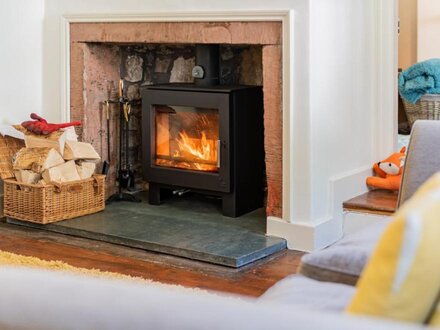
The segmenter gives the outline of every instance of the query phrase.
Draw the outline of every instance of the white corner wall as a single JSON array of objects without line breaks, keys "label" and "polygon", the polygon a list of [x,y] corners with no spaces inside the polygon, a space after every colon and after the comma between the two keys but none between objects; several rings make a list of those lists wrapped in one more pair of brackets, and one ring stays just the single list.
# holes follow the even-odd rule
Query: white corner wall
[{"label": "white corner wall", "polygon": [[[295,107],[294,111],[307,111],[309,122],[309,135],[303,139],[304,151],[303,157],[309,159],[310,168],[298,174],[311,181],[302,194],[297,195],[295,202],[302,204],[302,213],[286,224],[276,219],[268,219],[268,233],[287,238],[291,248],[309,251],[325,247],[343,236],[343,217],[342,202],[366,191],[365,178],[371,174],[372,164],[394,150],[397,136],[397,80],[397,3],[393,0],[310,0],[309,23],[309,105],[306,110]],[[292,172],[297,171],[294,162]],[[294,86],[302,83],[297,81]]]},{"label": "white corner wall", "polygon": [[42,113],[42,49],[44,6],[44,0],[2,0],[0,14],[0,38],[1,42],[0,61],[0,71],[2,78],[0,82],[0,97],[2,101],[0,115],[0,123],[18,123],[28,118],[31,112]]},{"label": "white corner wall", "polygon": [[311,152],[313,172],[311,218],[324,220],[329,214],[327,200],[329,192],[329,177],[358,170],[362,171],[370,167],[374,161],[373,150],[375,124],[372,116],[375,112],[375,101],[373,97],[376,86],[375,53],[376,42],[375,35],[375,10],[374,1],[368,0],[313,0],[311,9],[310,26],[310,73],[311,87],[310,94],[311,132]]}]

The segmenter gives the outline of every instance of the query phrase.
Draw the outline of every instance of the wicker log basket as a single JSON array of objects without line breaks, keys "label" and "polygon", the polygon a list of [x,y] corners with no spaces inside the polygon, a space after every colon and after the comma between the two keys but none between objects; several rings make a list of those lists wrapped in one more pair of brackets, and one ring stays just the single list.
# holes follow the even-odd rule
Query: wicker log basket
[{"label": "wicker log basket", "polygon": [[104,210],[105,206],[105,193],[104,189],[105,179],[105,175],[95,175],[91,178],[78,181],[67,182],[57,185],[50,184],[50,185],[23,184],[11,179],[4,180],[4,212],[5,216],[16,219],[26,221],[42,224],[46,224],[81,216],[98,212]]},{"label": "wicker log basket", "polygon": [[406,115],[409,123],[412,128],[415,121],[420,119],[423,120],[440,120],[440,94],[427,94],[422,96],[420,100],[414,104],[411,103],[402,98]]}]

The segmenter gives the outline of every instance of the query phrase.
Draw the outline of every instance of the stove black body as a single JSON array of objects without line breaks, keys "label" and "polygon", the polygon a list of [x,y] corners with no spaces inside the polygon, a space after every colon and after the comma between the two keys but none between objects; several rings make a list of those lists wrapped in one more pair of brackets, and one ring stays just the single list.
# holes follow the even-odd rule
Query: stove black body
[{"label": "stove black body", "polygon": [[[261,86],[225,86],[221,85],[203,86],[192,84],[168,84],[163,85],[149,86],[142,90],[142,139],[143,151],[142,155],[143,169],[143,177],[149,184],[149,203],[155,205],[160,204],[162,199],[173,190],[185,188],[198,193],[222,197],[222,211],[224,216],[237,217],[263,206],[265,168],[264,153],[263,98]],[[171,105],[218,109],[219,117],[219,168],[218,173],[159,166],[154,164],[155,150],[155,119],[156,113],[153,108],[158,105]]]}]

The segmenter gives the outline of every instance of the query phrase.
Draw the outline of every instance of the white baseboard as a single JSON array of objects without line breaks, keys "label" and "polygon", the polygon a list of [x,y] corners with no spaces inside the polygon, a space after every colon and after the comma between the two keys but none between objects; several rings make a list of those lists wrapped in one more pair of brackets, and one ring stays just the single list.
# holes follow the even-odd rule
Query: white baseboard
[{"label": "white baseboard", "polygon": [[342,224],[332,219],[319,223],[299,222],[289,223],[281,219],[274,217],[268,217],[267,222],[267,235],[279,237],[286,239],[288,249],[309,252],[315,251],[327,247],[342,237]]},{"label": "white baseboard", "polygon": [[391,216],[365,213],[349,211],[344,213],[343,218],[344,227],[343,228],[344,235],[351,234],[356,232],[370,225],[378,222],[389,221],[390,217]]},{"label": "white baseboard", "polygon": [[267,235],[280,237],[286,239],[288,248],[291,249],[309,252],[318,250],[326,247],[332,244],[338,240],[343,236],[344,218],[342,203],[347,200],[363,193],[367,191],[365,180],[367,176],[371,174],[371,167],[363,167],[334,177],[329,179],[329,192],[327,201],[329,210],[327,216],[323,219],[298,220],[294,219],[290,222],[285,219],[281,219],[274,217],[268,217],[267,222]]}]

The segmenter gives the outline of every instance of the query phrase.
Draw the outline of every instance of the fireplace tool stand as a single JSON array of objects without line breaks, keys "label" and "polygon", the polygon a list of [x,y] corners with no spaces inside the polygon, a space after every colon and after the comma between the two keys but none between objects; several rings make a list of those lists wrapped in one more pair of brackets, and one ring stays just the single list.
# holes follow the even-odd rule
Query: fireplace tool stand
[{"label": "fireplace tool stand", "polygon": [[[119,105],[120,114],[119,115],[119,142],[118,179],[117,177],[118,185],[118,192],[114,194],[107,199],[106,204],[119,201],[138,202],[142,201],[134,195],[129,193],[123,192],[123,188],[129,188],[134,186],[134,175],[131,164],[129,162],[129,122],[131,115],[131,106],[134,102],[123,98],[121,91],[120,96],[118,101],[107,100],[108,103],[115,103]],[[110,146],[110,140],[108,142]]]}]

